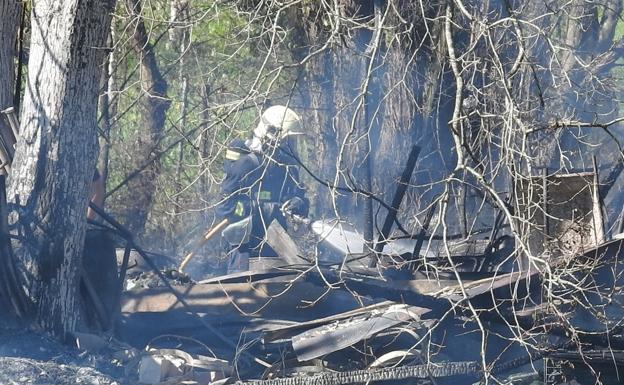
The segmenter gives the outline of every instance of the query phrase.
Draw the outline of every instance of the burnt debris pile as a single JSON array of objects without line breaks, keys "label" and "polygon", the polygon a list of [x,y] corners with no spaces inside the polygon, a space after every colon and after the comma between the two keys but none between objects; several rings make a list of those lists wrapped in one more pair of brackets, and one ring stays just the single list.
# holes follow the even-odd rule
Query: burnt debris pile
[{"label": "burnt debris pile", "polygon": [[[154,270],[162,284],[136,287],[121,293],[121,311],[114,328],[119,339],[137,348],[149,347],[137,369],[145,383],[188,380],[198,383],[313,384],[389,383],[472,384],[493,381],[516,384],[580,382],[597,377],[606,384],[617,379],[617,368],[624,365],[622,273],[624,256],[622,240],[604,233],[594,177],[591,173],[551,175],[536,176],[538,191],[529,193],[525,184],[517,183],[515,214],[532,210],[529,221],[521,222],[523,237],[513,236],[504,220],[496,220],[498,227],[475,238],[447,237],[427,231],[409,239],[392,239],[387,232],[383,247],[371,247],[357,229],[339,220],[322,220],[306,224],[317,240],[314,251],[308,249],[311,241],[293,240],[282,226],[268,228],[266,240],[277,253],[279,258],[250,260],[250,270],[195,282],[186,281],[183,274]],[[148,254],[129,241],[150,267],[155,267]]]}]

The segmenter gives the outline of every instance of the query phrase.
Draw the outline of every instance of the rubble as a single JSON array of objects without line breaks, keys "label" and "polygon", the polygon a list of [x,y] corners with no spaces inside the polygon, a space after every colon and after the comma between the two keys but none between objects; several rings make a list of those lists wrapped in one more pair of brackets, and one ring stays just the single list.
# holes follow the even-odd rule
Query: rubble
[{"label": "rubble", "polygon": [[223,379],[230,375],[233,369],[226,361],[202,356],[194,357],[184,351],[176,349],[150,349],[142,355],[138,368],[138,379],[141,384],[157,385],[174,384],[182,382],[199,385],[212,383]]},{"label": "rubble", "polygon": [[[138,271],[133,273],[128,274],[126,282],[126,290],[131,290],[137,288],[151,288],[164,286],[162,279],[155,273],[150,271],[142,272]],[[175,269],[162,270],[162,274],[173,284],[178,285],[185,285],[194,283],[190,277],[183,273],[182,273]]]},{"label": "rubble", "polygon": [[[583,243],[582,253],[529,263],[513,246],[514,239],[504,234],[495,239],[442,239],[430,236],[426,245],[422,238],[399,241],[387,238],[381,251],[366,253],[358,232],[336,221],[331,230],[328,221],[314,224],[329,254],[344,251],[344,255],[310,258],[282,227],[270,226],[270,244],[282,257],[254,263],[257,270],[217,277],[195,282],[175,270],[159,270],[148,255],[129,238],[128,242],[153,270],[131,277],[121,300],[121,313],[115,326],[117,338],[144,352],[132,358],[139,381],[148,384],[191,383],[233,383],[265,385],[370,383],[411,379],[417,383],[454,384],[506,383],[532,384],[539,379],[553,385],[582,379],[589,373],[609,384],[613,368],[624,367],[623,304],[624,238],[596,244]],[[81,343],[98,347],[97,339],[79,335]],[[548,237],[558,237],[555,227]],[[557,243],[548,241],[544,248]]]},{"label": "rubble", "polygon": [[[330,266],[286,265],[280,267],[229,275],[173,287],[174,292],[163,286],[131,290],[123,294],[119,337],[138,347],[147,345],[150,339],[162,334],[190,336],[207,344],[216,356],[242,369],[234,375],[244,383],[280,384],[349,383],[411,378],[447,378],[455,383],[476,383],[483,375],[483,353],[491,374],[499,378],[515,378],[516,383],[531,383],[541,371],[536,371],[543,359],[582,360],[565,334],[565,329],[557,327],[558,318],[549,316],[555,305],[579,331],[587,328],[585,338],[592,338],[601,333],[591,322],[576,322],[593,316],[584,308],[567,308],[566,302],[540,303],[542,274],[534,269],[507,272],[457,272],[449,275],[440,272],[437,277],[418,270],[408,280],[387,279],[371,270],[367,274],[364,267],[338,269]],[[568,278],[581,282],[592,276],[592,281],[606,282],[604,289],[615,287],[619,284],[606,276],[618,267],[622,241],[615,239],[576,258],[575,263],[583,265],[585,269],[567,269]],[[612,302],[603,306],[612,316],[612,324],[599,321],[604,331],[616,330],[622,317],[619,296],[611,296]],[[587,352],[593,363],[607,365],[607,350],[597,350],[595,343],[593,350]],[[200,354],[203,348],[177,342],[157,348],[179,348],[190,354]],[[610,364],[620,365],[620,352],[614,349],[619,340],[612,335]],[[528,346],[515,343],[510,331],[517,329]],[[274,363],[268,368],[241,355],[241,350],[265,363]],[[236,344],[235,348],[214,339],[215,332]],[[596,286],[594,304],[606,295]],[[479,315],[481,327],[474,317],[475,310]],[[481,326],[486,330],[484,346]],[[202,328],[207,322],[213,330]],[[474,347],[486,346],[485,351]],[[550,334],[535,331],[548,330]]]}]

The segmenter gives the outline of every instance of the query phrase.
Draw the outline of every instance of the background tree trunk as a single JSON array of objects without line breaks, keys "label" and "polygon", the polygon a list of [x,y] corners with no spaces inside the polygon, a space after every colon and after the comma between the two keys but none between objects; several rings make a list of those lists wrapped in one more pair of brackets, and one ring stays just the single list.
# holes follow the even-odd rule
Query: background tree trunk
[{"label": "background tree trunk", "polygon": [[8,187],[9,226],[15,239],[13,245],[24,288],[34,305],[32,309],[35,323],[59,337],[74,329],[78,317],[77,291],[86,224],[85,218],[88,201],[88,193],[95,166],[97,143],[96,127],[97,101],[100,78],[100,65],[106,51],[99,47],[104,47],[110,24],[113,1],[70,0],[66,1],[33,1],[31,22],[32,30],[28,77],[20,127],[21,137],[18,144]]},{"label": "background tree trunk", "polygon": [[[136,24],[134,28],[133,40],[134,50],[140,62],[140,73],[141,93],[139,102],[140,110],[140,117],[134,161],[136,168],[145,163],[156,151],[163,136],[167,110],[168,110],[171,102],[167,98],[167,84],[160,71],[149,36],[141,15],[141,0],[127,0],[126,4],[135,19]],[[156,190],[160,166],[160,160],[155,160],[128,184],[128,188],[122,199],[127,205],[125,222],[130,231],[138,235],[143,234]]]},{"label": "background tree trunk", "polygon": [[[19,2],[11,1],[3,1],[0,5],[0,36],[2,36],[2,40],[0,48],[0,111],[4,110],[10,107],[14,107],[15,73],[15,65],[14,65],[16,54],[15,50],[17,33],[19,28],[21,5]],[[5,116],[0,115],[0,133],[3,143],[12,143],[9,138],[12,136],[10,126]],[[6,150],[12,154],[13,149],[9,148]],[[0,159],[5,162],[9,159]]]},{"label": "background tree trunk", "polygon": [[[2,38],[0,42],[0,73],[0,111],[13,106],[15,74],[14,66],[15,54],[15,44],[18,28],[19,15],[21,7],[18,2],[4,1],[0,3],[0,34]],[[3,305],[11,308],[19,315],[24,312],[27,301],[24,300],[24,295],[17,282],[15,267],[7,235],[8,231],[6,219],[5,175],[0,175],[0,296],[0,300]],[[0,134],[6,144],[7,135],[10,135],[11,129],[6,119],[0,115]]]},{"label": "background tree trunk", "polygon": [[[100,120],[100,125],[101,135],[98,140],[99,152],[97,167],[106,186],[111,145],[111,134],[113,127],[112,117],[116,116],[118,99],[112,97],[116,89],[115,74],[115,49],[113,48],[110,53],[105,68],[102,72],[101,93],[99,98]],[[114,20],[109,37],[109,47],[115,47],[116,39],[114,31]]]}]

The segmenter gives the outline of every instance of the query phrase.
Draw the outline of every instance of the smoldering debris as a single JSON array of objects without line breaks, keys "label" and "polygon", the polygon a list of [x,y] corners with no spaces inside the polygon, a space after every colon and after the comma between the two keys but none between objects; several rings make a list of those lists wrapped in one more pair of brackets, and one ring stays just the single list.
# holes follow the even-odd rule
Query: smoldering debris
[{"label": "smoldering debris", "polygon": [[[161,348],[178,348],[190,354],[206,353],[205,349],[239,369],[231,375],[244,382],[265,381],[272,384],[324,381],[347,383],[413,378],[459,381],[454,383],[473,383],[484,377],[483,356],[488,364],[488,374],[500,379],[515,378],[517,382],[544,376],[544,359],[591,364],[601,368],[624,365],[618,357],[624,356],[624,341],[616,332],[624,314],[619,295],[601,305],[608,321],[584,308],[573,307],[566,301],[551,303],[542,302],[544,277],[538,270],[514,271],[507,273],[483,272],[482,276],[473,275],[468,278],[447,276],[437,280],[416,274],[414,279],[391,281],[377,275],[325,267],[314,270],[298,265],[286,265],[276,269],[242,273],[173,288],[188,300],[185,306],[165,286],[127,291],[122,298],[122,314],[118,330],[120,338],[138,347],[147,345],[151,339],[164,334],[192,337],[206,346],[180,341],[159,344]],[[595,270],[570,272],[564,280],[609,282],[604,275],[620,269],[622,241],[615,240],[588,251],[576,259],[580,264],[587,260],[599,261]],[[562,314],[579,333],[582,349],[566,333],[566,325],[560,324]],[[607,298],[603,288],[588,288],[584,295]],[[214,331],[236,344],[236,348],[215,340]],[[557,296],[572,298],[564,286],[555,289]],[[242,355],[242,350],[270,366],[265,367]],[[202,322],[209,323],[214,330],[207,330]],[[597,329],[595,323],[600,321],[604,330]],[[305,379],[294,380],[305,372]],[[592,316],[596,322],[586,322]],[[590,342],[592,349],[583,347]]]},{"label": "smoldering debris", "polygon": [[[329,257],[309,255],[284,229],[274,229],[271,244],[278,253],[290,255],[255,263],[255,270],[192,282],[174,271],[154,271],[161,284],[136,286],[122,294],[121,313],[115,328],[118,338],[142,351],[144,380],[155,384],[185,381],[193,383],[322,384],[373,383],[411,379],[417,383],[468,384],[492,382],[528,384],[538,380],[550,384],[584,382],[592,375],[607,384],[624,364],[624,340],[622,328],[624,313],[623,240],[618,237],[606,242],[597,242],[595,223],[589,216],[594,211],[590,204],[583,215],[566,219],[583,224],[579,227],[543,226],[548,217],[541,216],[543,258],[536,260],[525,256],[515,238],[504,233],[491,240],[494,230],[477,239],[429,237],[426,243],[420,239],[384,241],[384,247],[368,251],[356,228],[327,221],[309,225],[318,230],[319,242],[325,242]],[[195,377],[193,366],[204,356],[227,367]],[[583,240],[578,248],[562,248],[560,253],[550,252],[571,231]],[[568,214],[554,199],[549,201],[560,217]],[[539,207],[541,201],[532,197],[518,205]],[[529,248],[539,234],[528,232]],[[585,227],[593,243],[577,230]]]}]

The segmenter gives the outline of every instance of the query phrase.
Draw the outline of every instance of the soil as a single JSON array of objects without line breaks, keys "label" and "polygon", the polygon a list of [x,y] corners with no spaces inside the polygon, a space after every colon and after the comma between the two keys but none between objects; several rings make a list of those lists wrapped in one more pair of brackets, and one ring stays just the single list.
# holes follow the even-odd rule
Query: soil
[{"label": "soil", "polygon": [[105,385],[122,385],[136,383],[136,378],[132,378],[135,373],[125,373],[125,367],[114,358],[112,350],[105,349],[101,352],[95,354],[82,351],[77,348],[61,344],[51,337],[40,332],[24,330],[14,325],[8,325],[5,321],[0,323],[0,385],[59,385],[82,384]]}]

